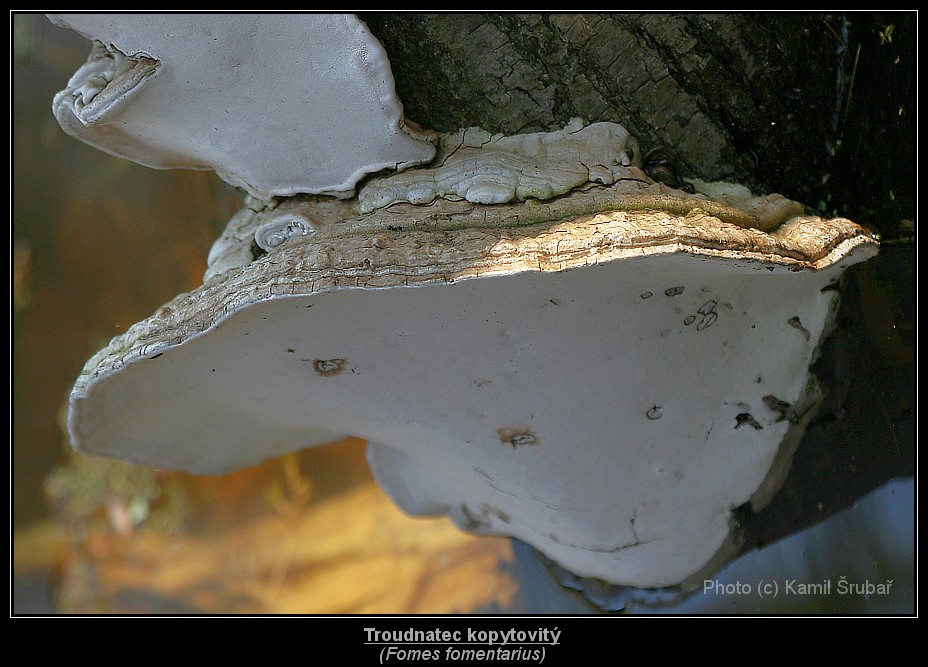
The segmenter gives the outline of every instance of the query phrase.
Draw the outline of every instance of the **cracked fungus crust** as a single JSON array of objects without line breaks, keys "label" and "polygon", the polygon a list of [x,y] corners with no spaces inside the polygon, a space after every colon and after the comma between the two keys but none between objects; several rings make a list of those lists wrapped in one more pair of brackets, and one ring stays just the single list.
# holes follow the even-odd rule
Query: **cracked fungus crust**
[{"label": "cracked fungus crust", "polygon": [[[370,441],[368,458],[377,480],[401,508],[416,515],[447,515],[466,531],[519,537],[576,574],[634,586],[666,586],[685,582],[736,549],[732,511],[748,502],[763,507],[781,483],[799,438],[821,397],[808,370],[835,309],[835,285],[846,267],[875,254],[873,238],[849,220],[794,217],[770,233],[729,223],[679,194],[622,192],[619,183],[552,200],[489,206],[445,199],[426,207],[399,203],[361,216],[348,204],[295,199],[232,221],[222,252],[239,257],[191,293],[181,295],[118,338],[88,363],[72,391],[68,424],[74,445],[82,450],[195,473],[223,473],[290,451],[355,435]],[[298,215],[304,206],[312,208],[313,231],[288,238],[253,258],[254,230],[275,215]]]},{"label": "cracked fungus crust", "polygon": [[[112,367],[161,347],[175,345],[207,329],[235,310],[272,297],[305,295],[342,288],[382,288],[453,282],[462,279],[527,272],[563,271],[630,258],[667,254],[685,254],[693,264],[710,257],[727,260],[731,267],[773,270],[776,266],[795,271],[822,271],[853,255],[855,263],[874,255],[878,246],[872,235],[852,221],[840,218],[827,220],[812,216],[794,218],[772,233],[742,228],[700,212],[682,217],[657,209],[637,210],[636,197],[605,198],[608,204],[621,205],[627,200],[629,210],[618,210],[580,216],[572,220],[549,220],[574,208],[582,210],[599,205],[604,198],[598,193],[587,204],[582,193],[570,200],[578,206],[565,205],[566,199],[552,204],[530,203],[514,206],[476,206],[449,201],[443,211],[407,205],[400,213],[364,215],[364,224],[331,229],[331,234],[303,236],[252,262],[214,277],[192,292],[179,296],[114,340],[85,366],[77,386]],[[682,292],[680,285],[663,290],[669,297]],[[403,221],[402,229],[388,223],[398,218]]]},{"label": "cracked fungus crust", "polygon": [[585,126],[578,117],[560,131],[509,136],[491,134],[478,128],[468,128],[453,134],[441,136],[438,153],[431,166],[398,174],[376,177],[366,184],[359,193],[360,210],[364,213],[401,201],[416,204],[427,204],[438,198],[463,199],[478,204],[495,204],[532,199],[549,199],[566,193],[589,182],[612,185],[638,157],[638,144],[621,125],[613,123],[596,123]]}]

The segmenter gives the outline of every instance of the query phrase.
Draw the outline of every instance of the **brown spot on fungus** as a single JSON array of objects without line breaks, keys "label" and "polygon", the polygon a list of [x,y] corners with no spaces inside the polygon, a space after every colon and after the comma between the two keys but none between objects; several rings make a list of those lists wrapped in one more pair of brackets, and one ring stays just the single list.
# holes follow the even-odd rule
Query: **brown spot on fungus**
[{"label": "brown spot on fungus", "polygon": [[742,427],[740,426],[748,425],[757,430],[762,430],[762,427],[750,413],[741,413],[736,416],[736,429]]},{"label": "brown spot on fungus", "polygon": [[332,359],[314,359],[312,363],[314,369],[319,375],[326,376],[332,376],[337,375],[344,371],[346,359],[338,358]]},{"label": "brown spot on fungus", "polygon": [[537,435],[529,429],[501,428],[496,431],[501,443],[510,445],[514,448],[522,446],[540,444]]},{"label": "brown spot on fungus", "polygon": [[788,324],[802,333],[807,340],[811,340],[811,334],[809,330],[803,326],[802,322],[798,316],[794,316],[788,320]]},{"label": "brown spot on fungus", "polygon": [[772,411],[778,413],[778,422],[791,417],[793,412],[791,403],[783,401],[772,395],[767,395],[762,398],[765,405]]}]

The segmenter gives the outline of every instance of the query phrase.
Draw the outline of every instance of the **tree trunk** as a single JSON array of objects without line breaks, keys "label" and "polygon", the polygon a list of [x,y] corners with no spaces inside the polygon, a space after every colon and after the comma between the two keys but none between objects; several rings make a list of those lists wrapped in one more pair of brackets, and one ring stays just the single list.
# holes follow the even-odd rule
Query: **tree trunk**
[{"label": "tree trunk", "polygon": [[[684,176],[736,181],[765,192],[776,191],[829,214],[838,205],[851,208],[837,212],[886,232],[912,214],[914,201],[913,153],[897,150],[914,138],[914,14],[844,15],[779,13],[745,14],[364,14],[360,15],[387,49],[407,118],[442,132],[475,125],[491,131],[511,133],[556,129],[573,117],[621,123],[639,140],[644,153],[657,149],[670,153]],[[889,214],[862,218],[859,214],[881,210]]]}]

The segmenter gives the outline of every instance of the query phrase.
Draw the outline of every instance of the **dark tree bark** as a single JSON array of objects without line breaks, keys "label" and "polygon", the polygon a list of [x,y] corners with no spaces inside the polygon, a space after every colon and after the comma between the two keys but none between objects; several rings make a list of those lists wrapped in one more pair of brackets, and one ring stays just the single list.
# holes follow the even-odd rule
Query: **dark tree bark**
[{"label": "dark tree bark", "polygon": [[659,148],[671,152],[682,174],[710,180],[735,180],[763,192],[777,191],[823,213],[847,215],[886,234],[914,213],[915,13],[829,15],[818,13],[682,14],[362,14],[360,15],[387,49],[407,117],[439,132],[475,125],[491,131],[510,133],[556,129],[573,117],[622,123],[640,141],[644,152]]},{"label": "dark tree bark", "polygon": [[829,390],[829,398],[795,456],[794,467],[782,491],[767,509],[755,515],[744,509],[745,550],[762,545],[818,522],[893,477],[914,474],[914,344],[915,46],[915,13],[581,14],[402,14],[361,14],[387,50],[407,117],[439,132],[473,125],[504,133],[550,130],[563,126],[572,117],[620,123],[639,139],[643,154],[658,149],[671,156],[681,176],[738,181],[759,192],[780,192],[824,216],[844,215],[883,234],[885,244],[879,258],[849,273],[837,332],[826,345],[815,370]]}]

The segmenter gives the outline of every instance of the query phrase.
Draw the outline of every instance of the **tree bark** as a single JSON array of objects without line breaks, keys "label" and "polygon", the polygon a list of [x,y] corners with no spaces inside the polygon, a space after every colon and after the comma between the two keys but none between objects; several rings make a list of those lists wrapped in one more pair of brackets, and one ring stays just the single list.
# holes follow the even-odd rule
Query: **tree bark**
[{"label": "tree bark", "polygon": [[843,214],[886,234],[914,216],[914,150],[907,150],[915,139],[915,13],[849,14],[785,13],[729,14],[562,14],[469,13],[465,14],[365,13],[360,15],[387,50],[407,117],[438,132],[473,126],[507,134],[556,129],[573,117],[621,123],[640,141],[643,153],[659,148],[670,153],[684,176],[740,182],[764,193],[777,191],[825,214]]}]

